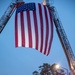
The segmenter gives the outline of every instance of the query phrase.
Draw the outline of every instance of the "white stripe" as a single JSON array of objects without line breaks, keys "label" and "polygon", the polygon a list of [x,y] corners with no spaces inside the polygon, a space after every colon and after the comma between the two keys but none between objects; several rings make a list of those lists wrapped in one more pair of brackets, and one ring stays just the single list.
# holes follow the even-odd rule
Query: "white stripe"
[{"label": "white stripe", "polygon": [[24,25],[25,29],[25,47],[29,47],[29,43],[28,34],[28,30],[27,19],[26,10],[24,13],[24,23],[25,27]]},{"label": "white stripe", "polygon": [[40,18],[39,11],[38,4],[36,4],[36,15],[37,13],[36,17],[37,15],[37,19],[38,31],[38,49],[40,52],[41,40],[41,34],[40,25],[41,27],[40,22]]},{"label": "white stripe", "polygon": [[49,28],[49,34],[47,46],[46,56],[48,53],[48,49],[50,44],[48,43],[50,43],[51,35],[51,25],[50,18],[50,14],[47,7],[46,7],[48,20]]},{"label": "white stripe", "polygon": [[22,46],[22,41],[21,30],[21,20],[20,13],[16,14],[18,15],[18,45],[19,47]]},{"label": "white stripe", "polygon": [[46,21],[45,16],[44,7],[41,3],[42,11],[42,13],[43,17],[42,15],[43,19],[43,30],[44,28],[43,33],[44,36],[42,37],[44,38],[43,41],[43,47],[42,52],[43,54],[45,50],[45,46],[46,34]]},{"label": "white stripe", "polygon": [[35,43],[36,45],[35,41],[36,43],[35,37],[35,33],[34,24],[33,11],[30,11],[30,16],[31,26],[32,38],[32,48],[35,48]]}]

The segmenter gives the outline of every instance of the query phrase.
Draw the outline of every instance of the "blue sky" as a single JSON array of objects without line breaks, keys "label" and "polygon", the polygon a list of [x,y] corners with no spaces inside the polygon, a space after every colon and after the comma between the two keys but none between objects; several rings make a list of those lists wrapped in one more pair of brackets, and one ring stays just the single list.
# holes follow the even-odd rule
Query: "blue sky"
[{"label": "blue sky", "polygon": [[[38,66],[42,65],[43,63],[47,63],[51,64],[56,63],[61,65],[61,66],[66,68],[69,69],[66,57],[65,56],[65,55],[60,42],[57,34],[56,31],[55,26],[54,29],[54,34],[51,50],[49,56],[46,56],[41,53],[40,52],[33,49],[24,48],[20,47],[22,48],[15,48],[15,46],[14,27],[15,11],[14,13],[9,21],[3,31],[0,35],[0,75],[32,75],[32,73],[34,70],[38,70]],[[73,0],[54,0],[54,3],[53,4],[56,8],[58,12],[59,16],[60,19],[62,23],[66,33],[69,41],[71,45],[74,55],[75,53],[75,49],[74,51],[75,45],[74,47],[75,39],[74,41],[75,35],[74,31],[75,25],[75,1]],[[1,0],[0,3],[0,19],[1,17],[2,16],[4,12],[7,8],[11,1],[12,0]],[[36,0],[38,1],[34,0],[24,0],[26,3],[31,2],[37,2],[42,3],[43,0]]]}]

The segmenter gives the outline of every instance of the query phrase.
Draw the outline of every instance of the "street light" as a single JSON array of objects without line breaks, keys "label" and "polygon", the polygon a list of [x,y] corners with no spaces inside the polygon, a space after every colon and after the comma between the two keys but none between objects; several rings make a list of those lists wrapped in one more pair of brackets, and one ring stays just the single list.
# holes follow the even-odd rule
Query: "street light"
[{"label": "street light", "polygon": [[66,70],[67,74],[68,75],[68,69],[65,68],[60,66],[59,64],[55,64],[55,68],[58,69],[62,68]]},{"label": "street light", "polygon": [[60,65],[58,64],[56,64],[55,67],[56,69],[60,69]]}]

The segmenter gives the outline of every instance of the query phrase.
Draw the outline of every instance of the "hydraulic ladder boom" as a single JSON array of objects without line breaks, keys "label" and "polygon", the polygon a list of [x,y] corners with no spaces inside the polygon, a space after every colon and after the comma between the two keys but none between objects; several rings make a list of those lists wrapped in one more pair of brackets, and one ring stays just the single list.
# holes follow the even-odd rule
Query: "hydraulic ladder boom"
[{"label": "hydraulic ladder boom", "polygon": [[50,0],[44,0],[43,4],[48,6],[48,8],[50,8],[52,16],[56,29],[58,36],[62,45],[63,49],[68,61],[68,63],[73,75],[75,75],[75,57],[73,53],[72,49],[69,42],[64,29],[62,24],[57,14],[57,12],[54,6],[50,6],[49,1]]},{"label": "hydraulic ladder boom", "polygon": [[6,10],[3,15],[0,19],[0,33],[1,33],[7,23],[11,17],[16,8],[17,3],[19,5],[24,3],[23,0],[15,0],[15,2],[11,2],[7,9]]},{"label": "hydraulic ladder boom", "polygon": [[53,19],[56,29],[57,33],[61,43],[66,56],[68,61],[69,66],[73,74],[74,75],[75,75],[75,57],[73,53],[72,49],[69,42],[64,29],[62,24],[58,16],[57,17],[57,12],[55,8],[56,7],[51,6],[53,7],[50,7],[50,8],[52,15]]}]

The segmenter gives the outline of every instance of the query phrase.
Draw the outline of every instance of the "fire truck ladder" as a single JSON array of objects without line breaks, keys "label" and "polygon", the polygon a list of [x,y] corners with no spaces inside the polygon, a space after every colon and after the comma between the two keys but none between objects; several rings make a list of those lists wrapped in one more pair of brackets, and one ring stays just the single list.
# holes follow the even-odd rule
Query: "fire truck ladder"
[{"label": "fire truck ladder", "polygon": [[73,75],[75,75],[75,72],[74,74],[75,70],[75,57],[72,50],[71,46],[66,35],[65,31],[61,22],[57,14],[57,12],[54,6],[51,6],[50,8],[52,15],[53,19],[56,29],[58,35],[61,43],[66,56],[71,70],[73,74],[74,73]]},{"label": "fire truck ladder", "polygon": [[[47,2],[46,3],[46,5],[50,8],[53,19],[56,29],[57,33],[61,43],[66,56],[69,64],[69,66],[73,74],[74,75],[75,75],[75,57],[73,53],[72,49],[69,42],[65,32],[61,22],[58,16],[57,17],[57,12],[54,6],[50,6],[48,2],[46,1],[50,1],[48,0],[43,0]],[[11,2],[11,3],[7,9],[2,17],[1,16],[0,23],[0,33],[1,33],[5,26],[7,22],[8,22],[12,15],[15,9],[16,4],[19,3],[24,2],[21,0],[16,0],[15,2]]]},{"label": "fire truck ladder", "polygon": [[15,0],[15,2],[11,2],[10,4],[4,13],[0,20],[0,34],[2,32],[5,26],[11,17],[14,12],[16,8],[17,3],[18,4],[21,5],[19,4],[24,3],[23,0]]},{"label": "fire truck ladder", "polygon": [[73,75],[75,75],[75,56],[74,55],[70,44],[66,34],[62,24],[58,16],[58,14],[55,7],[54,6],[50,6],[49,1],[50,0],[44,0],[43,4],[45,5],[49,8],[50,8],[52,16],[56,29],[58,36],[60,40],[62,46],[65,54],[68,61],[68,62],[70,69],[71,70]]}]

